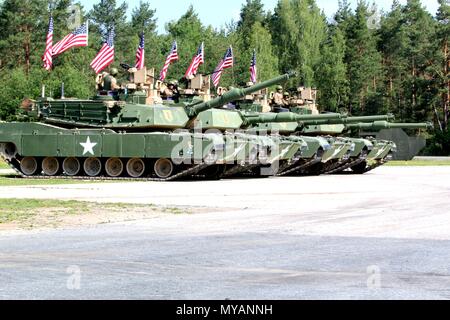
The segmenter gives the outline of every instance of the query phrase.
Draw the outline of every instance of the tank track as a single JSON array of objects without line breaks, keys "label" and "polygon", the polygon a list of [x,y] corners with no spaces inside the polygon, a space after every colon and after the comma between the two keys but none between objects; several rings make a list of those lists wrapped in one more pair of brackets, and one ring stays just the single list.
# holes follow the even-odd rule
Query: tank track
[{"label": "tank track", "polygon": [[239,165],[235,165],[230,169],[224,172],[221,177],[224,178],[230,178],[244,173],[258,167],[259,165],[243,165],[245,166]]},{"label": "tank track", "polygon": [[331,174],[340,173],[365,161],[367,160],[365,159],[367,158],[363,157],[347,163],[337,168],[327,172],[324,174]]},{"label": "tank track", "polygon": [[298,165],[301,161],[301,159],[300,159],[293,162],[287,162],[279,168],[279,173],[280,175],[284,172],[294,167],[297,167]]},{"label": "tank track", "polygon": [[345,163],[343,165],[325,173],[325,174],[329,174],[342,173],[346,170],[358,165],[366,161],[368,156],[368,152],[364,152],[360,154],[360,156],[356,159],[352,160],[350,159]]},{"label": "tank track", "polygon": [[369,166],[367,166],[365,171],[363,172],[366,173],[376,169],[377,168],[382,166],[389,162],[389,160],[385,159],[381,160],[380,160],[373,164]]},{"label": "tank track", "polygon": [[146,181],[165,182],[178,180],[182,178],[206,178],[205,176],[199,175],[195,175],[203,170],[213,165],[203,163],[187,169],[165,179],[159,178],[143,177],[139,178],[125,177],[117,177],[97,176],[93,177],[87,176],[67,176],[63,175],[57,176],[50,176],[36,175],[28,176],[24,174],[20,171],[19,166],[19,161],[16,159],[9,160],[2,156],[1,158],[17,173],[17,175],[24,179],[30,179],[53,180],[74,180],[97,181]]},{"label": "tank track", "polygon": [[320,175],[325,174],[330,174],[341,171],[343,169],[340,169],[344,167],[351,161],[350,158],[347,156],[334,163],[329,165],[325,164],[325,165],[322,170],[318,171]]},{"label": "tank track", "polygon": [[304,172],[304,170],[318,163],[323,159],[317,155],[316,157],[300,165],[294,167],[286,171],[280,173],[276,176],[285,176],[296,173],[300,174]]},{"label": "tank track", "polygon": [[[94,177],[86,176],[67,176],[63,175],[57,176],[48,176],[38,175],[28,176],[22,173],[19,168],[19,161],[16,159],[8,159],[2,156],[1,157],[4,162],[8,164],[10,168],[16,172],[16,175],[24,179],[58,180],[74,180],[97,181],[144,181],[165,182],[178,180],[184,178],[206,178],[208,177],[197,173],[200,173],[212,165],[206,164],[200,164],[182,171],[177,174],[165,179],[159,178],[143,177],[139,178],[125,177],[114,177],[98,176]],[[322,157],[316,157],[308,161],[276,175],[277,176],[286,176],[292,174],[299,174],[304,173],[306,169],[320,162]],[[331,174],[340,173],[364,162],[367,158],[361,158],[346,164],[338,163],[332,167],[338,166],[331,170],[324,169],[320,174]],[[258,167],[260,165],[246,166],[242,166],[238,165],[233,167],[220,176],[220,178],[228,178],[249,172],[253,169]],[[364,174],[384,165],[389,162],[388,156],[385,159],[379,160],[373,164],[367,166],[365,170],[359,173],[353,172],[348,172],[354,174]]]}]

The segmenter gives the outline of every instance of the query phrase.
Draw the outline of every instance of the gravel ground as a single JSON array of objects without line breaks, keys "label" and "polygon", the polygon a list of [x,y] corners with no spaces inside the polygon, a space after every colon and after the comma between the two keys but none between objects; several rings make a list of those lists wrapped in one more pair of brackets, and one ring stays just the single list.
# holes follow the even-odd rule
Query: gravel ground
[{"label": "gravel ground", "polygon": [[128,299],[446,299],[450,299],[450,167],[383,167],[363,176],[333,176],[197,182],[137,183],[21,187],[0,187],[0,198],[68,199],[108,203],[112,202],[201,207],[201,213],[160,215],[150,219],[56,230],[34,231],[12,231],[0,233],[0,299]]}]

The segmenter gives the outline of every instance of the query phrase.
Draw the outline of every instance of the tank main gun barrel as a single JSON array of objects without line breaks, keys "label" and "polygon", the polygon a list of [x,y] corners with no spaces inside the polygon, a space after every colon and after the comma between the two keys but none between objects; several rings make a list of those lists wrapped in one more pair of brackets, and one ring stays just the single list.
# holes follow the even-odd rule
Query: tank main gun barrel
[{"label": "tank main gun barrel", "polygon": [[282,113],[274,113],[251,115],[243,115],[245,122],[246,126],[252,125],[268,123],[285,123],[302,122],[306,120],[313,120],[322,121],[342,119],[342,115],[337,113],[335,114],[330,114],[308,115],[301,115],[289,112],[284,112]]},{"label": "tank main gun barrel", "polygon": [[383,121],[390,121],[395,119],[395,116],[392,114],[389,114],[385,115],[366,116],[354,117],[348,117],[344,119],[344,122],[349,124],[352,123],[366,122]]},{"label": "tank main gun barrel", "polygon": [[244,98],[246,96],[270,87],[276,85],[283,83],[287,81],[296,75],[296,72],[291,72],[275,78],[255,85],[248,88],[239,89],[237,88],[231,90],[227,92],[221,96],[206,102],[199,103],[190,105],[187,106],[187,112],[189,117],[193,118],[202,112],[210,109],[226,105],[231,102]]},{"label": "tank main gun barrel", "polygon": [[390,123],[386,121],[376,121],[371,123],[356,123],[348,124],[347,127],[349,129],[363,129],[367,130],[378,131],[384,129],[393,129],[397,128],[404,129],[432,129],[434,124],[428,123]]},{"label": "tank main gun barrel", "polygon": [[[365,123],[369,122],[372,123],[375,121],[387,121],[395,119],[393,114],[389,114],[387,115],[373,116],[355,117],[351,117],[343,116],[340,118],[334,119],[332,118],[323,120],[319,119],[309,118],[311,119],[306,119],[302,121],[303,126],[320,125],[335,125],[342,124],[347,125],[357,123]],[[327,115],[329,114],[324,114]]]}]

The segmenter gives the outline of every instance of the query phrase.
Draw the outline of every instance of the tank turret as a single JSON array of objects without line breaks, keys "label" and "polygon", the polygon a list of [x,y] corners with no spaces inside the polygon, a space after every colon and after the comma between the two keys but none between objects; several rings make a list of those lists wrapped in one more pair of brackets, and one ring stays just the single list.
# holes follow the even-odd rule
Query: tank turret
[{"label": "tank turret", "polygon": [[68,128],[102,128],[129,131],[147,129],[172,129],[191,128],[199,125],[205,129],[239,129],[244,121],[238,112],[226,113],[227,110],[213,109],[220,107],[254,92],[286,81],[293,77],[295,73],[289,73],[245,89],[234,89],[221,96],[209,101],[197,101],[193,103],[178,103],[145,105],[145,92],[135,92],[132,97],[128,96],[122,100],[116,100],[109,96],[98,96],[91,100],[41,98],[33,105],[31,113],[37,115],[39,121],[54,124]]}]

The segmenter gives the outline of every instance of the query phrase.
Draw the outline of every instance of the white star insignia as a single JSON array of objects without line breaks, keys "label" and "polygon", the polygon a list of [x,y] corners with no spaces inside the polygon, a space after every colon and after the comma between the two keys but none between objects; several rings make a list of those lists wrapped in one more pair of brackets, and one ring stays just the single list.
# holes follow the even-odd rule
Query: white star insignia
[{"label": "white star insignia", "polygon": [[89,153],[93,155],[94,155],[94,151],[93,148],[98,144],[96,143],[91,143],[90,138],[91,137],[88,137],[85,143],[80,143],[80,145],[84,148],[83,155],[87,155],[85,154]]}]

